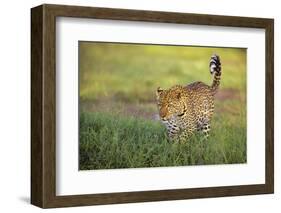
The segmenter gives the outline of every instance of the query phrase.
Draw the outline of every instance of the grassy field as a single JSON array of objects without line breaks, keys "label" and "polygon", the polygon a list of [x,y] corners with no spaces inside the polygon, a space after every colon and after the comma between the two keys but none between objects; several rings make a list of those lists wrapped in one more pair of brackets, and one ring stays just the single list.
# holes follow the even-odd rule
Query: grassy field
[{"label": "grassy field", "polygon": [[[246,51],[242,49],[224,48],[208,48],[143,45],[129,45],[80,42],[79,60],[80,86],[80,121],[79,166],[81,170],[96,169],[131,168],[169,166],[196,165],[238,163],[246,163]],[[168,88],[176,84],[185,85],[194,81],[201,81],[211,84],[211,76],[208,70],[209,58],[214,52],[221,56],[223,70],[221,86],[216,98],[215,114],[212,123],[212,131],[208,141],[202,141],[202,137],[196,134],[186,143],[172,143],[167,140],[165,129],[158,119],[154,95],[157,87]]]}]

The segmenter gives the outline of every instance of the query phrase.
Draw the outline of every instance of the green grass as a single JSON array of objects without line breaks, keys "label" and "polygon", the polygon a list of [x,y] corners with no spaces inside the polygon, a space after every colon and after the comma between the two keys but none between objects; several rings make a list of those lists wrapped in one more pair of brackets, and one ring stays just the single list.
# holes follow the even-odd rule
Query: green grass
[{"label": "green grass", "polygon": [[85,112],[80,115],[80,170],[99,169],[133,168],[172,166],[197,165],[219,164],[246,163],[245,123],[243,115],[239,116],[241,122],[235,125],[230,121],[228,122],[215,117],[215,124],[211,133],[211,137],[206,141],[202,140],[199,134],[192,137],[185,143],[172,143],[167,140],[165,129],[159,122],[151,121],[143,119],[138,119],[131,117],[127,118],[117,115],[102,113],[87,113]]},{"label": "green grass", "polygon": [[[79,42],[79,78],[80,84],[79,93],[80,115],[79,166],[81,170],[98,169],[130,168],[172,166],[221,164],[245,163],[247,159],[246,152],[246,49],[224,48],[190,47],[150,45],[133,45],[106,43]],[[165,89],[177,84],[185,85],[195,81],[202,81],[210,85],[212,80],[208,69],[210,57],[214,52],[221,57],[222,67],[222,78],[220,87],[215,100],[215,111],[211,126],[211,134],[208,141],[202,141],[201,134],[196,134],[185,143],[172,143],[167,140],[165,128],[155,117],[158,113],[155,98],[155,90],[159,86]]]}]

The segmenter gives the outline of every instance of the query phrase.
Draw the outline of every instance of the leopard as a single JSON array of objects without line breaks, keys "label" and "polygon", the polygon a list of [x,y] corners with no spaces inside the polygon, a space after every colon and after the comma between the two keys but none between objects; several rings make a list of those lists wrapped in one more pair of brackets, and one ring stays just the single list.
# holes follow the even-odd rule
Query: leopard
[{"label": "leopard", "polygon": [[196,132],[200,132],[205,141],[209,138],[211,127],[211,122],[214,112],[214,107],[215,95],[218,91],[221,79],[222,70],[220,57],[216,54],[213,54],[210,59],[209,64],[209,69],[210,73],[213,77],[211,85],[208,85],[200,81],[193,82],[184,86],[180,85],[175,85],[168,89],[157,88],[156,93],[156,98],[158,109],[160,119],[166,128],[168,139],[172,141],[187,141]]}]

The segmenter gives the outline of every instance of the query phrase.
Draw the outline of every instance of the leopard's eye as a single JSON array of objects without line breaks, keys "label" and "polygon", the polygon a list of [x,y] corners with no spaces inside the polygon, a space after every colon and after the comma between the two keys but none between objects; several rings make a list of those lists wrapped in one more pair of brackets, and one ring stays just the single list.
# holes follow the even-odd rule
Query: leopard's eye
[{"label": "leopard's eye", "polygon": [[177,115],[180,117],[181,117],[186,113],[184,112],[180,114]]}]

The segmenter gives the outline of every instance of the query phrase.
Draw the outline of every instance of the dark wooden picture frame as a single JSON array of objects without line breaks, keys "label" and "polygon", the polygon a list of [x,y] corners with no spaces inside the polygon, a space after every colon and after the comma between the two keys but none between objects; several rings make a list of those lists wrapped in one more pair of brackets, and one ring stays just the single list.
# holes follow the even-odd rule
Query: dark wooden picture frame
[{"label": "dark wooden picture frame", "polygon": [[[260,194],[274,193],[274,19],[239,17],[162,12],[119,9],[99,8],[56,5],[42,5],[31,9],[31,203],[37,206],[45,208],[90,205],[124,203],[155,201],[229,196]],[[266,111],[265,162],[265,184],[215,187],[184,189],[179,189],[114,193],[60,196],[56,196],[56,78],[56,70],[55,66],[56,62],[56,17],[69,17],[103,19],[118,20],[186,24],[238,27],[257,28],[265,29],[266,41],[265,40],[266,48],[265,58],[266,64]]]}]

